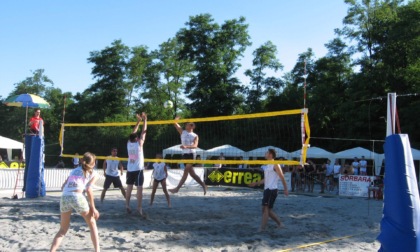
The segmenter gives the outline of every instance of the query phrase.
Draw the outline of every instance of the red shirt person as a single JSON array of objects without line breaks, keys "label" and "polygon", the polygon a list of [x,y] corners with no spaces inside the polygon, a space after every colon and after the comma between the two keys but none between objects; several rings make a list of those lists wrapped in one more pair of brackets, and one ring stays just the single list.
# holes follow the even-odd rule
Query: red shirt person
[{"label": "red shirt person", "polygon": [[39,134],[40,121],[44,121],[43,120],[40,116],[41,111],[40,109],[36,109],[34,112],[34,116],[30,119],[29,124],[31,133],[35,134]]}]

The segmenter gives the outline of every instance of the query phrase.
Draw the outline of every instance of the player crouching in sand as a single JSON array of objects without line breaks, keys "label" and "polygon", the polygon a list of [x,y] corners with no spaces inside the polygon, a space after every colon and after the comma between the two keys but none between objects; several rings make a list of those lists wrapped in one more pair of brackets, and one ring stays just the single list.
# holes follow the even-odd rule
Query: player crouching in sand
[{"label": "player crouching in sand", "polygon": [[[86,152],[82,159],[82,165],[72,170],[69,176],[64,183],[62,187],[62,196],[60,202],[61,219],[60,228],[54,238],[50,251],[56,251],[61,243],[69,228],[71,215],[73,209],[83,217],[89,227],[91,238],[95,251],[100,251],[98,232],[96,222],[100,215],[95,207],[93,195],[93,191],[91,187],[97,179],[96,173],[93,169],[95,165],[96,157],[93,153]],[[87,198],[83,196],[83,191],[86,191]]]}]

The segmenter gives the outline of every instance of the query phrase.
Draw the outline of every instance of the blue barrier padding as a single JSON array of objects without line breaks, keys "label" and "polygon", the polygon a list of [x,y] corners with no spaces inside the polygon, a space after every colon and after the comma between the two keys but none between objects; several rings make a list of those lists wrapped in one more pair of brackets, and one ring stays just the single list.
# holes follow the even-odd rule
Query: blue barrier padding
[{"label": "blue barrier padding", "polygon": [[391,135],[387,137],[384,147],[385,155],[384,201],[383,216],[381,222],[381,232],[377,239],[381,244],[379,251],[420,251],[419,235],[420,225],[419,221],[420,211],[419,194],[415,170],[408,136],[400,134],[401,135]]},{"label": "blue barrier padding", "polygon": [[30,135],[26,135],[25,138],[25,166],[24,175],[23,186],[22,191],[26,191],[26,182],[28,173],[29,163],[31,159],[31,155],[32,141],[34,137],[35,136]]},{"label": "blue barrier padding", "polygon": [[44,162],[43,158],[44,148],[44,142],[42,137],[36,136],[28,136],[33,138],[27,142],[31,142],[30,148],[25,148],[26,154],[28,151],[31,153],[26,155],[27,158],[29,155],[29,160],[26,160],[27,166],[25,169],[25,179],[26,185],[25,190],[25,194],[27,198],[35,198],[41,196],[46,196],[46,190],[44,178]]}]

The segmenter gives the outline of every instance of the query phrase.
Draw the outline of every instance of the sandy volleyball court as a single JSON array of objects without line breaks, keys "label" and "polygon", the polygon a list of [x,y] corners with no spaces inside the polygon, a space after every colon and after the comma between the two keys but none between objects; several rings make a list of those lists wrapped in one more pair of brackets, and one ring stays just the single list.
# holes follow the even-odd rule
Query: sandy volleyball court
[{"label": "sandy volleyball court", "polygon": [[[275,210],[287,228],[277,229],[274,222],[270,220],[268,231],[261,233],[257,233],[261,218],[261,205],[262,191],[245,188],[210,187],[206,197],[199,188],[183,188],[177,195],[171,195],[173,208],[169,209],[162,191],[158,189],[153,207],[149,207],[151,189],[145,189],[143,202],[148,218],[144,220],[135,214],[129,215],[125,214],[124,202],[119,190],[108,191],[104,204],[99,202],[100,191],[95,192],[97,207],[101,214],[98,224],[102,251],[280,251],[286,249],[293,251],[377,251],[380,245],[375,239],[379,233],[383,202],[362,198],[340,197],[328,194],[321,197],[317,193],[312,195],[292,194],[287,198],[280,194],[275,204]],[[47,251],[59,226],[59,200],[61,192],[48,192],[46,197],[34,199],[26,199],[10,200],[11,191],[0,191],[0,224],[1,228],[0,243],[0,251]],[[92,247],[87,226],[79,215],[73,214],[70,229],[61,246],[59,251],[91,251]],[[132,198],[132,208],[135,209],[135,198]],[[301,245],[310,245],[306,248],[296,249]],[[312,242],[321,244],[311,246]]]}]

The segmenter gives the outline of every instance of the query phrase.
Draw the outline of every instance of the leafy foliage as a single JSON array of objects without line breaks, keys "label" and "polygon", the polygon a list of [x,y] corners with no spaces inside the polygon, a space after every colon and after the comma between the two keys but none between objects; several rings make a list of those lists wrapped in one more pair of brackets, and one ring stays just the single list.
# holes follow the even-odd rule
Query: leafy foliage
[{"label": "leafy foliage", "polygon": [[[386,93],[395,92],[400,95],[398,99],[399,115],[402,131],[409,134],[413,148],[420,148],[420,133],[415,129],[420,123],[420,118],[416,116],[420,108],[419,96],[408,96],[419,93],[420,87],[420,2],[395,0],[345,0],[349,7],[341,29],[335,30],[337,36],[325,44],[328,53],[317,59],[310,47],[298,56],[295,67],[280,78],[269,74],[282,70],[282,65],[277,57],[277,46],[268,40],[253,52],[252,69],[247,69],[245,74],[249,79],[249,86],[243,85],[236,76],[243,53],[251,43],[244,17],[225,21],[221,24],[216,23],[209,13],[191,17],[175,36],[162,43],[158,49],[152,51],[142,45],[130,48],[117,39],[101,50],[91,52],[87,60],[93,65],[92,74],[94,81],[87,89],[73,95],[56,88],[43,69],[34,70],[30,76],[17,83],[11,94],[31,93],[43,96],[51,105],[51,109],[42,110],[42,116],[46,122],[46,152],[48,165],[53,165],[57,162],[59,151],[57,137],[63,117],[63,109],[66,105],[65,122],[119,122],[134,121],[136,112],[147,111],[150,120],[171,119],[177,114],[187,117],[202,117],[303,108],[304,76],[306,67],[306,105],[309,109],[312,136],[353,139],[383,139],[385,134]],[[120,149],[120,156],[125,156],[125,144],[132,127],[115,128],[85,128],[75,132],[66,128],[66,153],[90,151],[107,156],[110,147],[105,143],[111,143]],[[0,134],[20,141],[25,127],[25,109],[13,107],[0,106]],[[146,156],[152,157],[164,147],[161,143],[178,137],[170,125],[152,128],[148,134]],[[355,146],[371,147],[369,142],[340,141],[313,139],[311,144],[336,151]],[[237,135],[241,126],[228,122],[226,126],[233,134],[220,136],[222,140],[244,148],[258,147],[258,142],[250,142]],[[217,129],[205,129],[214,132],[214,138],[201,143],[203,148],[211,148],[213,144],[219,144]],[[163,103],[170,99],[174,105],[173,109],[163,109]],[[249,129],[240,129],[250,134]]]}]

